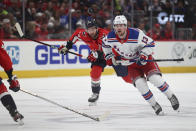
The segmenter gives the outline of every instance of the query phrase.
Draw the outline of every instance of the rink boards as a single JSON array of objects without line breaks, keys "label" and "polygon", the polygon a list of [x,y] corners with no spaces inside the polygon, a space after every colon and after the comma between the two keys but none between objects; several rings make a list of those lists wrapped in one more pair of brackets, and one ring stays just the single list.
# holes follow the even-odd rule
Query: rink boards
[{"label": "rink boards", "polygon": [[[12,60],[14,69],[16,74],[20,77],[39,77],[62,76],[74,76],[89,75],[90,71],[90,64],[86,58],[79,57],[75,55],[71,54],[63,55],[59,54],[57,50],[44,45],[39,44],[31,41],[12,41],[4,41],[5,47],[4,47],[10,56],[11,60]],[[155,46],[154,55],[155,59],[168,59],[181,58],[183,57],[186,60],[182,62],[160,62],[158,63],[163,73],[179,73],[192,72],[196,72],[196,41],[158,41]],[[88,56],[90,51],[87,45],[82,42],[77,42],[70,51],[75,52],[84,56]],[[49,44],[53,45],[58,46],[66,42],[62,41],[41,41]],[[113,74],[114,72],[111,67],[107,67],[104,72],[104,74]],[[1,71],[0,76],[6,77],[5,73]]]}]

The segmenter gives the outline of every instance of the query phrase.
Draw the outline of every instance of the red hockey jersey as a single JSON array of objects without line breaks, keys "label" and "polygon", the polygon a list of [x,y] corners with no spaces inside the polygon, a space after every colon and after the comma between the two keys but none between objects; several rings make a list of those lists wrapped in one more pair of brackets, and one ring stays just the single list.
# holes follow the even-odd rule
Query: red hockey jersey
[{"label": "red hockey jersey", "polygon": [[98,35],[97,39],[92,39],[88,34],[85,29],[77,29],[70,38],[69,40],[75,43],[76,41],[81,40],[87,44],[89,46],[90,50],[97,50],[102,51],[102,40],[106,35],[107,37],[108,32],[107,30],[100,28],[98,28]]}]

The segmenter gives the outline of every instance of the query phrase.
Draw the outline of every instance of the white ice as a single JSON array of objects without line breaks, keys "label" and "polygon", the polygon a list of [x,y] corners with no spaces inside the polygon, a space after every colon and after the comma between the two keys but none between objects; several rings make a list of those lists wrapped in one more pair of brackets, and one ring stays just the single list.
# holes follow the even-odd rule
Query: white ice
[{"label": "white ice", "polygon": [[[173,111],[169,102],[165,96],[156,88],[149,84],[152,91],[155,97],[162,107],[165,113],[165,116],[156,116],[154,112],[147,102],[145,101],[136,88],[131,85],[126,83],[120,78],[114,75],[108,76],[102,76],[101,81],[101,85],[102,89],[100,94],[100,98],[96,106],[90,107],[88,105],[87,98],[91,95],[90,80],[89,76],[81,77],[67,77],[45,78],[21,79],[20,78],[21,88],[53,101],[67,107],[94,117],[98,117],[108,111],[112,112],[105,120],[98,122],[77,114],[33,96],[20,91],[16,93],[10,91],[16,102],[19,112],[24,115],[24,125],[20,126],[12,120],[7,111],[1,104],[0,109],[0,131],[196,131],[196,73],[190,73],[188,74],[163,74],[163,78],[169,83],[171,89],[176,95],[179,98],[181,109],[179,113]],[[4,82],[7,85],[6,79]]]}]

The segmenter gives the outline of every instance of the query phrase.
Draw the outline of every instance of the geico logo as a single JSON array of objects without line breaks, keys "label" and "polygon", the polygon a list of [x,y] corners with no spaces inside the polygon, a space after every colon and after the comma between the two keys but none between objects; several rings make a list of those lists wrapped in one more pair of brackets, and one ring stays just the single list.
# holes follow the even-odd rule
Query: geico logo
[{"label": "geico logo", "polygon": [[[66,55],[59,54],[57,49],[54,49],[47,46],[41,45],[37,45],[35,49],[35,60],[36,64],[40,65],[53,64],[66,64],[64,63],[70,64],[81,63],[85,64],[83,63],[88,63],[88,60],[84,58],[82,58],[78,56],[72,55],[74,54],[69,54],[69,53]],[[90,52],[89,47],[86,45],[81,45],[77,47],[76,45],[73,45],[73,49],[72,47],[71,51],[78,52],[80,54],[85,53],[89,54]],[[58,47],[60,46],[58,45],[54,45]]]},{"label": "geico logo", "polygon": [[6,50],[8,53],[10,57],[13,64],[18,64],[19,62],[20,55],[19,54],[20,50],[19,52],[19,47],[17,46],[8,46],[7,45]]}]

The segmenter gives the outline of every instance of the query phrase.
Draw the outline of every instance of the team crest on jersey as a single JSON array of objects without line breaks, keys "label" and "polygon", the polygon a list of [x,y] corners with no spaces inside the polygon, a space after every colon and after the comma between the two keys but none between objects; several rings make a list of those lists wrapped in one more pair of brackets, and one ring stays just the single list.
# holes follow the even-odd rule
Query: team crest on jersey
[{"label": "team crest on jersey", "polygon": [[134,52],[130,50],[129,53],[127,53],[120,51],[120,49],[116,46],[114,46],[115,51],[124,58],[126,59],[127,58],[132,59],[137,57],[138,53],[136,52],[135,54]]}]

